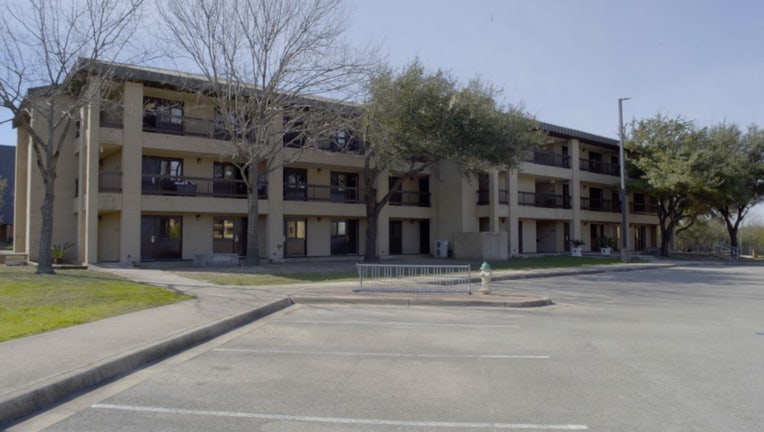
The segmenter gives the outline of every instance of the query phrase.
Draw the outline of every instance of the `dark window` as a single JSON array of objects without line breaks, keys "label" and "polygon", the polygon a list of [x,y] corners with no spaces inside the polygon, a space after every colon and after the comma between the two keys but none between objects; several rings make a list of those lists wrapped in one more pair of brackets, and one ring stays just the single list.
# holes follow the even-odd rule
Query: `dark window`
[{"label": "dark window", "polygon": [[307,200],[307,170],[302,168],[284,168],[284,200]]},{"label": "dark window", "polygon": [[182,181],[183,171],[183,160],[181,159],[154,157],[152,156],[144,156],[142,160],[142,185],[143,193],[172,193],[176,192],[177,183]]},{"label": "dark window", "polygon": [[336,152],[358,152],[360,147],[360,140],[356,137],[352,131],[346,130],[340,130],[332,135],[330,141],[330,150]]},{"label": "dark window", "polygon": [[394,205],[401,205],[403,197],[402,196],[402,184],[395,188],[395,183],[399,181],[400,177],[391,176],[389,179],[388,185],[390,192],[389,204]]},{"label": "dark window", "polygon": [[183,102],[149,97],[144,97],[143,127],[147,130],[166,131],[174,131],[183,132],[184,106]]},{"label": "dark window", "polygon": [[331,201],[350,202],[357,202],[358,196],[358,174],[354,173],[335,172],[331,172],[330,176],[331,186]]},{"label": "dark window", "polygon": [[287,116],[288,117],[284,117],[284,129],[283,140],[284,146],[291,147],[301,147],[305,146],[306,140],[304,122]]},{"label": "dark window", "polygon": [[142,216],[141,221],[141,260],[166,259],[181,259],[182,255],[182,216]]},{"label": "dark window", "polygon": [[294,256],[306,256],[306,236],[307,238],[306,228],[307,228],[305,219],[292,219],[290,220],[286,220],[285,227],[286,232],[285,235],[286,239],[285,256],[289,257]]}]

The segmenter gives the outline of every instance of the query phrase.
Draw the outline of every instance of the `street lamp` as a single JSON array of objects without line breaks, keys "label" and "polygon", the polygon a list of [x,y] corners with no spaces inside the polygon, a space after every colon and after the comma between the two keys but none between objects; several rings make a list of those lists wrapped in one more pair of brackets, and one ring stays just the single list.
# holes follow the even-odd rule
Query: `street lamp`
[{"label": "street lamp", "polygon": [[631,99],[627,97],[618,99],[619,121],[619,127],[620,145],[619,149],[620,171],[620,183],[621,211],[622,215],[621,230],[622,243],[621,247],[620,256],[622,262],[629,262],[630,260],[628,248],[628,234],[627,211],[625,180],[625,162],[624,139],[623,113],[622,106],[623,101]]}]

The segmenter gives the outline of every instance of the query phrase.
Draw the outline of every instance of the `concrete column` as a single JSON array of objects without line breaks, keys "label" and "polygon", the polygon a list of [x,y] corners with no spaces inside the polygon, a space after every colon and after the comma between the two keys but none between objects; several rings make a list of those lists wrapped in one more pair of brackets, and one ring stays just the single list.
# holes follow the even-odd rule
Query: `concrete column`
[{"label": "concrete column", "polygon": [[499,176],[498,172],[491,172],[489,176],[489,230],[492,232],[499,232]]},{"label": "concrete column", "polygon": [[[281,262],[284,257],[285,248],[284,225],[283,177],[283,168],[272,171],[267,177],[268,185],[268,200],[267,204],[268,212],[266,216],[266,256],[274,262]],[[283,157],[280,151],[276,157]],[[275,166],[279,166],[283,163],[276,163]]]},{"label": "concrete column", "polygon": [[578,139],[570,139],[569,141],[571,160],[571,169],[572,173],[570,187],[572,198],[571,203],[573,218],[571,222],[570,235],[572,239],[583,239],[581,228],[582,223],[581,216],[581,196],[580,165],[580,148]]},{"label": "concrete column", "polygon": [[509,244],[509,256],[518,255],[520,250],[519,239],[519,231],[518,226],[519,220],[518,216],[519,204],[519,196],[518,173],[517,169],[511,169],[508,174],[508,192],[509,214],[508,222]]},{"label": "concrete column", "polygon": [[123,134],[122,161],[121,165],[122,175],[122,200],[119,238],[120,244],[120,262],[127,263],[134,261],[140,261],[141,245],[141,222],[142,200],[141,186],[142,174],[142,143],[143,87],[141,83],[126,82],[124,91]]},{"label": "concrete column", "polygon": [[29,141],[28,134],[21,128],[17,128],[18,133],[16,146],[15,163],[15,174],[14,209],[14,224],[13,228],[14,232],[14,252],[21,253],[29,253],[28,235],[29,223],[28,225],[29,210],[28,205],[29,181],[29,176],[32,171],[30,156]]}]

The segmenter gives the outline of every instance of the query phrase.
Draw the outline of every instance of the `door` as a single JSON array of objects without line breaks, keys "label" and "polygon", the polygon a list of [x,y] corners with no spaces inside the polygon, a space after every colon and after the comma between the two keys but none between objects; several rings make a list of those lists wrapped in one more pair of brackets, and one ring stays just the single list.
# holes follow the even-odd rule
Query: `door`
[{"label": "door", "polygon": [[594,210],[601,210],[603,207],[603,189],[597,188],[590,188],[589,205],[589,209]]},{"label": "door", "polygon": [[522,254],[523,252],[523,225],[522,221],[518,221],[518,245],[519,251],[518,253]]},{"label": "door", "polygon": [[247,232],[247,218],[219,217],[213,218],[213,253],[235,253],[241,256],[246,256]]},{"label": "door", "polygon": [[293,168],[284,168],[284,200],[307,200],[307,169]]},{"label": "door", "polygon": [[331,232],[330,236],[331,248],[331,255],[338,255],[357,254],[358,248],[358,220],[336,220],[331,222]]},{"label": "door", "polygon": [[604,224],[590,224],[590,243],[591,247],[591,251],[599,250],[600,241],[599,243],[600,238],[604,236]]},{"label": "door", "polygon": [[178,260],[182,258],[182,216],[141,216],[141,260]]},{"label": "door", "polygon": [[285,221],[285,235],[286,239],[285,256],[288,257],[299,257],[306,256],[307,249],[306,244],[306,230],[307,228],[305,219],[289,219]]},{"label": "door", "polygon": [[389,241],[390,253],[391,255],[396,254],[398,255],[402,253],[402,221],[389,221]]},{"label": "door", "polygon": [[571,208],[571,203],[570,188],[569,184],[565,183],[566,184],[562,184],[562,203],[564,208]]},{"label": "door", "polygon": [[425,219],[419,221],[419,236],[420,244],[419,248],[420,250],[420,254],[430,254],[430,223],[429,219]]},{"label": "door", "polygon": [[[431,203],[430,202],[429,177],[424,176],[419,178],[419,206],[424,207],[430,207]],[[429,253],[429,245],[427,253]]]},{"label": "door", "polygon": [[563,146],[561,147],[562,157],[562,166],[566,168],[570,168],[570,161],[569,150],[568,146]]},{"label": "door", "polygon": [[564,231],[564,251],[569,253],[570,249],[570,223],[566,223],[563,225]]}]

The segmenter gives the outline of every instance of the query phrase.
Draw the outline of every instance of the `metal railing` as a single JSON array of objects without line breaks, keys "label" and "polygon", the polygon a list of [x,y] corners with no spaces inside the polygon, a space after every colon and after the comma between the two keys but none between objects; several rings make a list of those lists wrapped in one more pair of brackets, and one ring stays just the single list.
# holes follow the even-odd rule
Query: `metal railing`
[{"label": "metal railing", "polygon": [[363,202],[363,196],[359,187],[336,186],[308,184],[302,184],[298,185],[284,185],[283,198],[288,201],[320,201],[333,202],[356,203]]},{"label": "metal railing", "polygon": [[652,215],[658,213],[658,206],[654,204],[638,203],[630,202],[630,212],[636,214],[641,214]]},{"label": "metal railing", "polygon": [[147,132],[206,137],[218,139],[227,139],[227,135],[221,132],[215,128],[212,120],[185,116],[182,117],[182,122],[178,123],[171,123],[160,121],[159,116],[154,115],[150,112],[145,112],[143,118],[143,130]]},{"label": "metal railing", "polygon": [[389,204],[393,206],[407,206],[430,207],[431,203],[430,199],[431,195],[429,192],[409,191],[398,191],[392,193],[390,197]]},{"label": "metal railing", "polygon": [[532,151],[526,156],[525,161],[537,164],[567,168],[570,168],[570,156],[568,155],[558,154],[553,152],[539,151]]},{"label": "metal railing", "polygon": [[469,264],[461,265],[407,265],[385,264],[356,264],[359,277],[359,288],[355,291],[398,292],[425,292],[448,293],[458,292],[471,293],[470,280],[470,268]]},{"label": "metal railing", "polygon": [[518,205],[552,208],[571,208],[571,197],[559,194],[534,193],[529,192],[518,192]]},{"label": "metal railing", "polygon": [[621,212],[621,206],[620,201],[609,200],[601,199],[597,199],[582,197],[581,200],[581,209],[586,210],[604,212]]},{"label": "metal railing", "polygon": [[580,170],[587,171],[595,173],[599,173],[616,176],[620,176],[620,165],[616,163],[616,164],[604,162],[596,160],[592,160],[588,159],[580,158]]},{"label": "metal railing", "polygon": [[714,247],[714,252],[717,256],[727,258],[730,260],[739,260],[738,248],[727,244],[721,244]]},{"label": "metal railing", "polygon": [[[165,176],[150,174],[142,174],[142,194],[165,195],[188,196],[211,196],[225,198],[247,198],[247,189],[246,184],[243,180],[221,179],[181,176]],[[267,182],[259,182],[258,187],[258,197],[261,199],[268,199],[267,186]]]}]

